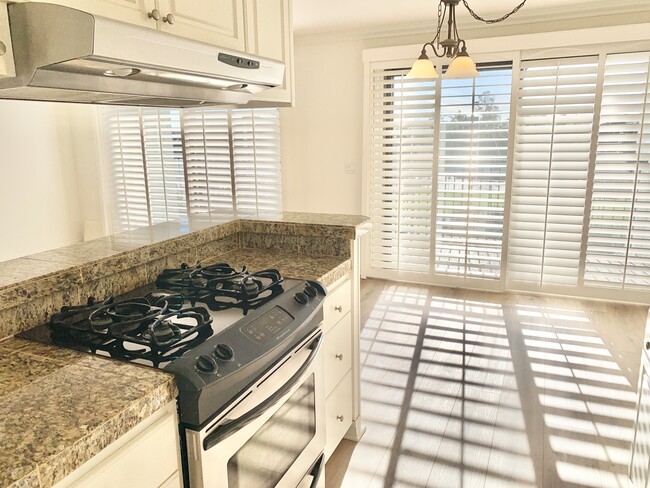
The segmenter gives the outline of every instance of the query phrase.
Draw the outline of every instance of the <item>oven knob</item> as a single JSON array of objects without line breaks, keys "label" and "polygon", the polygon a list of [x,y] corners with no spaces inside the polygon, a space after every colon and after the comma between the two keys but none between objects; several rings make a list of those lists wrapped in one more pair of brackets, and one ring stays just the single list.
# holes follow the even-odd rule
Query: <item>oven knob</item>
[{"label": "oven knob", "polygon": [[234,356],[234,351],[229,345],[225,344],[218,344],[215,348],[213,352],[214,356],[218,359],[226,361],[232,360]]},{"label": "oven knob", "polygon": [[307,284],[303,292],[311,299],[315,298],[317,296],[318,292],[316,288],[311,285]]},{"label": "oven knob", "polygon": [[309,299],[307,295],[305,293],[299,292],[294,295],[294,300],[298,303],[302,305],[306,304],[307,303]]},{"label": "oven knob", "polygon": [[196,368],[200,371],[206,373],[216,373],[218,369],[217,363],[213,358],[208,355],[200,355],[196,362]]}]

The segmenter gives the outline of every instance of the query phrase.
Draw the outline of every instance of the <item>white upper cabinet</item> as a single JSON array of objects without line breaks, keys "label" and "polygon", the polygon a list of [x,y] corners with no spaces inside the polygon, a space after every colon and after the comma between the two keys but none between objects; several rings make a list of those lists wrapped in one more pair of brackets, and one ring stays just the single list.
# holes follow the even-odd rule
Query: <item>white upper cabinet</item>
[{"label": "white upper cabinet", "polygon": [[146,27],[157,28],[157,23],[153,16],[156,5],[156,0],[38,0],[47,3],[53,3],[67,6],[97,15]]},{"label": "white upper cabinet", "polygon": [[161,30],[169,33],[222,47],[241,51],[245,51],[246,43],[244,28],[244,0],[158,0],[161,17],[160,25]]},{"label": "white upper cabinet", "polygon": [[266,91],[255,97],[254,101],[248,105],[253,106],[284,106],[291,105],[293,100],[293,37],[292,14],[292,0],[246,0],[246,52],[285,62],[285,80],[283,86]]}]

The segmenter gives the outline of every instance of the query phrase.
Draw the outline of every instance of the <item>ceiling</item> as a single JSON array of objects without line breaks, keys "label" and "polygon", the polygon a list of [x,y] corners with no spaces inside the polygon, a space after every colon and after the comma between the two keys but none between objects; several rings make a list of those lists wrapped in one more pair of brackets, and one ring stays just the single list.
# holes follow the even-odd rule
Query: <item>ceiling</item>
[{"label": "ceiling", "polygon": [[[397,26],[429,23],[436,25],[438,0],[294,0],[294,28],[297,35],[343,31],[379,31],[383,29],[393,29]],[[555,20],[565,18],[569,19],[583,16],[585,11],[593,15],[606,15],[612,13],[631,12],[639,10],[646,11],[648,7],[647,0],[573,0],[529,0],[526,4],[516,15],[511,18],[510,22],[529,22],[545,20],[551,17]],[[484,17],[498,17],[515,7],[521,0],[467,0],[476,13]],[[460,25],[463,21],[472,21],[466,9],[460,3],[457,13]]]}]

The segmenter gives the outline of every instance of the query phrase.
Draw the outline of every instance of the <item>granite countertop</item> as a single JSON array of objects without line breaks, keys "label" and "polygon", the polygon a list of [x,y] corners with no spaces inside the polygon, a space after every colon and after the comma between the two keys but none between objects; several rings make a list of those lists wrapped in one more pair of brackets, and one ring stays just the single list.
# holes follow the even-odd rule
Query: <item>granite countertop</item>
[{"label": "granite countertop", "polygon": [[0,311],[5,303],[14,303],[27,297],[30,284],[37,280],[47,287],[54,288],[60,283],[83,279],[94,274],[93,270],[98,266],[107,267],[119,263],[140,262],[146,260],[152,252],[165,252],[165,247],[182,247],[186,240],[207,241],[238,231],[259,232],[271,234],[325,236],[352,239],[367,231],[370,225],[367,217],[355,215],[284,212],[283,213],[241,217],[215,214],[197,214],[185,220],[173,221],[133,230],[56,249],[14,259],[0,263]]},{"label": "granite countertop", "polygon": [[173,376],[161,371],[15,338],[0,341],[0,454],[0,487],[23,488],[51,487],[178,395]]},{"label": "granite countertop", "polygon": [[[0,468],[0,488],[49,488],[62,479],[143,420],[177,396],[177,390],[173,377],[161,371],[15,338],[0,341]],[[226,261],[235,266],[247,265],[252,269],[277,268],[286,277],[319,280],[328,287],[348,273],[351,265],[350,259],[340,256],[311,257],[256,249],[238,249],[216,257],[216,261]]]}]

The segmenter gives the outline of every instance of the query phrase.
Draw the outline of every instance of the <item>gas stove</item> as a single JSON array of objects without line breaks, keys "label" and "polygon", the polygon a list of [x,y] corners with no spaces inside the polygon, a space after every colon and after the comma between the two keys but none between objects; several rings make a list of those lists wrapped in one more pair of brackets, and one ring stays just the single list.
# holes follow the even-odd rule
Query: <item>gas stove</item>
[{"label": "gas stove", "polygon": [[[119,297],[88,298],[85,303],[65,306],[45,324],[19,335],[24,338],[57,345],[164,370],[174,374],[179,391],[178,404],[185,487],[194,488],[248,486],[297,486],[306,475],[317,482],[323,465],[324,421],[323,333],[321,329],[326,288],[318,282],[283,278],[276,268],[253,272],[244,267],[237,270],[224,262],[206,267],[185,265],[162,271],[154,283]],[[282,456],[260,460],[256,450],[270,443],[274,438],[283,444]],[[264,480],[258,479],[259,472],[264,472]]]},{"label": "gas stove", "polygon": [[[179,401],[187,406],[181,412],[181,420],[197,427],[216,413],[238,389],[244,388],[296,342],[314,330],[322,319],[322,302],[327,291],[320,283],[283,278],[277,269],[269,269],[252,272],[246,267],[236,269],[224,263],[207,266],[182,264],[179,268],[162,270],[154,283],[119,297],[110,297],[99,300],[91,296],[85,304],[65,306],[51,317],[49,323],[21,333],[20,337],[165,370],[175,374],[181,392]],[[199,406],[209,385],[220,383],[218,399],[211,398],[207,405]]]}]

